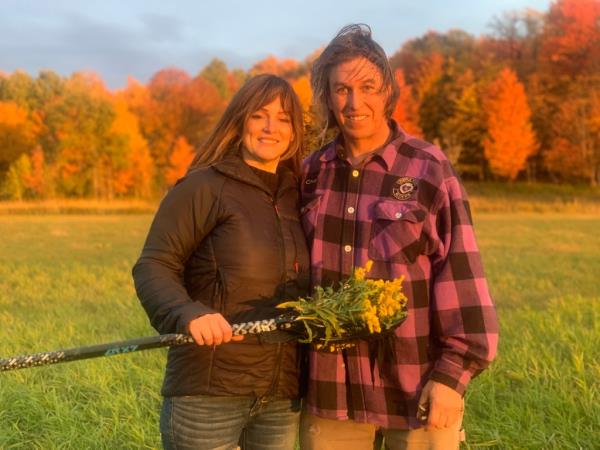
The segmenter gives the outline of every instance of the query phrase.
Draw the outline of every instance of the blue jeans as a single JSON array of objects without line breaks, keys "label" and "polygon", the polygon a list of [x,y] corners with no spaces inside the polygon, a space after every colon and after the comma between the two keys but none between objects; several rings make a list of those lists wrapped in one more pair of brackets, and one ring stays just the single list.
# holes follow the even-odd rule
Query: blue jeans
[{"label": "blue jeans", "polygon": [[294,450],[297,437],[300,409],[300,399],[277,399],[264,402],[254,397],[224,397],[197,395],[198,396],[164,397],[160,420],[160,429],[164,450],[233,450],[239,445],[243,450]]}]

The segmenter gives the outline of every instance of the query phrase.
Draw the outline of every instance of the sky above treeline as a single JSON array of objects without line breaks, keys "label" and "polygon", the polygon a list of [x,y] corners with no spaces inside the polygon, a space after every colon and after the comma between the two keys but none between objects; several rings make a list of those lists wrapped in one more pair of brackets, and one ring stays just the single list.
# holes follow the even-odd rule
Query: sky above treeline
[{"label": "sky above treeline", "polygon": [[362,22],[371,25],[374,37],[390,56],[407,40],[418,37],[430,30],[442,32],[458,28],[475,35],[491,32],[490,25],[494,17],[500,17],[503,13],[531,8],[540,11],[548,10],[550,0],[350,0],[338,1],[316,0],[210,0],[85,0],[2,0],[0,19],[0,71],[9,73],[19,68],[35,76],[42,69],[51,69],[68,77],[73,71],[88,70],[97,72],[112,89],[124,87],[129,75],[145,83],[156,71],[169,66],[176,66],[194,75],[213,58],[217,57],[227,63],[228,67],[247,69],[268,55],[301,60],[330,40],[340,28],[349,23]]}]

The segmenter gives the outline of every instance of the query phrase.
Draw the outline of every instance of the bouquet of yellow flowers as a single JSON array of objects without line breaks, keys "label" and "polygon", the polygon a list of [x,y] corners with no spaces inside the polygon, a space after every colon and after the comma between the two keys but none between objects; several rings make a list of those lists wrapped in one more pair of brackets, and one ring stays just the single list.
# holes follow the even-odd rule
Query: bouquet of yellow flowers
[{"label": "bouquet of yellow flowers", "polygon": [[406,307],[407,299],[402,290],[403,277],[390,281],[369,279],[365,277],[371,269],[373,262],[369,260],[364,268],[356,268],[351,277],[342,283],[337,290],[330,287],[323,288],[319,285],[315,289],[314,296],[286,302],[278,305],[279,308],[292,308],[297,315],[295,319],[303,323],[306,333],[306,338],[299,341],[306,343],[312,342],[318,338],[321,343],[317,344],[317,348],[324,347],[330,342],[348,341],[391,330],[402,322],[406,318],[407,312]]}]

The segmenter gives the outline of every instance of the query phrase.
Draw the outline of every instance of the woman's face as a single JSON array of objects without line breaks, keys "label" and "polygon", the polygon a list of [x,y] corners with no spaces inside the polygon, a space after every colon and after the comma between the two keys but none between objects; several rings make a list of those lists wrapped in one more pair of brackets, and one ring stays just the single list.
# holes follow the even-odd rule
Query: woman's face
[{"label": "woman's face", "polygon": [[245,162],[249,165],[265,171],[275,172],[280,158],[287,150],[293,137],[292,125],[290,114],[283,109],[279,96],[272,102],[263,106],[249,116],[244,127],[242,139],[243,144],[242,151],[242,156]]}]

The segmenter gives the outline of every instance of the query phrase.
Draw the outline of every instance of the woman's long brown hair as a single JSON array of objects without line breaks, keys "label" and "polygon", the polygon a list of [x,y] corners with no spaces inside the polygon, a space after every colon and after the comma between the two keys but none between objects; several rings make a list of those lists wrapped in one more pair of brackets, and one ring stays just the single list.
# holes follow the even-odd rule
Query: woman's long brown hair
[{"label": "woman's long brown hair", "polygon": [[189,167],[188,172],[199,168],[208,166],[222,159],[230,154],[239,154],[242,143],[243,130],[249,116],[264,106],[279,98],[283,109],[290,115],[293,134],[287,151],[282,155],[281,160],[289,160],[286,165],[290,166],[296,173],[299,168],[299,157],[303,139],[303,129],[302,108],[297,96],[289,83],[285,80],[277,76],[263,73],[248,80],[233,97],[219,120],[204,143],[198,150],[196,155]]}]

